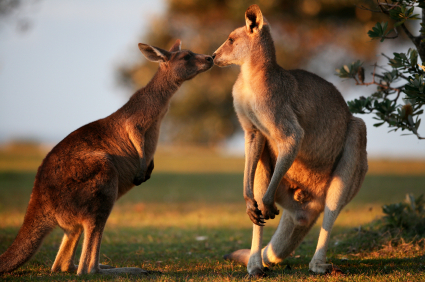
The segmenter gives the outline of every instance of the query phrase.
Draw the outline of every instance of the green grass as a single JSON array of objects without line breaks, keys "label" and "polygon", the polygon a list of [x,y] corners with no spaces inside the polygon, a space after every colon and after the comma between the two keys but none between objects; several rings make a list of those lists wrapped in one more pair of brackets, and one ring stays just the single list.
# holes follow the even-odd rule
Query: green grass
[{"label": "green grass", "polygon": [[[115,266],[136,266],[153,271],[162,271],[148,276],[107,276],[91,275],[78,277],[74,274],[52,274],[49,270],[52,265],[62,237],[62,231],[58,228],[47,237],[39,251],[29,262],[14,272],[0,276],[1,281],[25,281],[102,280],[192,281],[249,281],[245,267],[222,260],[222,255],[238,249],[250,247],[252,225],[245,213],[245,206],[242,194],[242,173],[154,173],[152,179],[131,191],[117,202],[105,228],[101,251],[101,262]],[[416,281],[425,280],[425,265],[423,245],[412,246],[410,251],[393,253],[370,251],[359,253],[351,252],[345,248],[339,248],[335,243],[360,225],[365,225],[381,215],[381,204],[403,201],[406,193],[412,193],[416,196],[424,192],[425,176],[380,176],[368,175],[358,195],[342,212],[335,225],[328,257],[329,261],[341,268],[345,274],[341,276],[317,275],[308,272],[308,265],[316,246],[321,220],[316,225],[293,255],[281,265],[272,267],[268,277],[261,281]],[[22,222],[35,176],[35,172],[0,172],[0,253],[4,252],[14,239]],[[266,243],[273,233],[278,223],[276,219],[267,223],[264,237]],[[197,236],[207,236],[206,240],[198,241]],[[80,246],[76,256],[82,251]]]}]

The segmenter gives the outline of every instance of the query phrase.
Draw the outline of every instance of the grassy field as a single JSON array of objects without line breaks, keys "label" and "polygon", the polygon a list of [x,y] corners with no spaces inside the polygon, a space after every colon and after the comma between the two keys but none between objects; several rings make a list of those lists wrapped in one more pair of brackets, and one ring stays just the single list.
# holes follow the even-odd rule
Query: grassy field
[{"label": "grassy field", "polygon": [[[238,249],[250,247],[252,225],[245,213],[245,206],[242,196],[242,173],[239,166],[244,162],[239,158],[223,157],[213,152],[180,150],[169,152],[166,148],[159,151],[153,176],[149,181],[134,189],[117,202],[105,229],[101,251],[101,262],[118,267],[135,266],[156,272],[146,276],[102,276],[96,275],[79,277],[74,274],[52,274],[49,270],[54,260],[63,233],[58,227],[47,237],[39,251],[29,262],[11,274],[0,275],[2,281],[118,280],[169,281],[248,281],[245,267],[224,261],[222,255]],[[403,168],[411,166],[404,174],[400,173],[401,165],[385,161],[376,161],[376,167],[367,176],[362,189],[354,200],[344,209],[336,222],[328,255],[329,261],[342,269],[344,275],[316,275],[308,272],[308,264],[315,250],[321,219],[293,255],[281,265],[272,267],[265,281],[425,281],[425,248],[406,244],[404,251],[394,251],[387,246],[380,251],[354,251],[347,248],[339,248],[338,244],[346,234],[382,216],[381,208],[383,204],[402,201],[408,192],[417,196],[425,192],[425,169],[421,170],[422,162],[405,162]],[[22,153],[23,148],[13,155],[9,150],[0,151],[0,253],[4,252],[14,239],[22,222],[33,184],[35,173],[31,163],[43,157],[43,152]],[[268,222],[265,231],[265,242],[271,237],[278,223],[278,218]],[[76,256],[78,257],[81,251],[81,245]]]}]

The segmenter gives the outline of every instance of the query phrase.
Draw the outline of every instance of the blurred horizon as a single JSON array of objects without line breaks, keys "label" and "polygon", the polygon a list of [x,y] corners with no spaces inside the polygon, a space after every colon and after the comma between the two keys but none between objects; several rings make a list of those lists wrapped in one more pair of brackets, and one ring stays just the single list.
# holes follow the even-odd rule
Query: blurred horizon
[{"label": "blurred horizon", "polygon": [[[0,44],[0,144],[29,140],[52,146],[83,125],[111,114],[124,104],[132,93],[132,89],[122,87],[117,80],[117,73],[120,67],[147,63],[137,49],[137,42],[143,42],[154,45],[154,42],[146,42],[148,35],[159,31],[158,22],[168,22],[167,13],[170,3],[175,5],[176,1],[146,1],[127,0],[118,2],[110,0],[103,1],[99,0],[63,2],[48,0],[41,0],[31,6],[29,11],[19,11],[29,21],[25,28],[20,30],[13,18],[1,23],[0,32],[1,39]],[[373,127],[374,120],[371,115],[359,115],[368,124],[368,153],[371,158],[425,159],[425,143],[414,136],[400,136],[402,132],[386,133],[391,129],[383,127],[377,128]],[[343,82],[333,74],[335,69],[340,66],[332,60],[331,64],[322,65],[330,58],[337,57],[337,61],[348,64],[346,54],[335,46],[321,49],[319,55],[306,62],[302,67],[310,71],[321,70],[323,77],[336,85],[347,100],[374,90],[367,88],[352,88],[349,82]],[[242,155],[244,143],[239,129],[235,129],[235,134],[215,144],[226,154]],[[408,49],[410,45],[387,41],[376,50],[371,47],[373,54],[369,57],[375,57],[382,52],[389,54]],[[186,48],[194,44],[196,36],[181,31],[183,38],[181,47]],[[233,27],[231,23],[220,30],[219,40],[224,41]],[[244,8],[235,17],[241,27],[244,23]],[[189,83],[199,83],[210,74],[202,74]],[[185,88],[176,93],[175,99],[183,99]],[[230,76],[235,67],[222,70]],[[165,133],[171,126],[167,126],[161,130]],[[156,69],[156,64],[150,64],[149,68]],[[145,79],[149,79],[150,72],[146,72]],[[183,29],[185,23],[181,21],[181,27],[175,27]],[[171,145],[169,141],[159,146]],[[419,132],[424,135],[424,126]],[[370,71],[370,66],[366,65],[366,71]],[[201,87],[198,95],[203,95]],[[165,49],[170,46],[157,46]],[[275,17],[274,21],[278,22],[279,18]]]}]

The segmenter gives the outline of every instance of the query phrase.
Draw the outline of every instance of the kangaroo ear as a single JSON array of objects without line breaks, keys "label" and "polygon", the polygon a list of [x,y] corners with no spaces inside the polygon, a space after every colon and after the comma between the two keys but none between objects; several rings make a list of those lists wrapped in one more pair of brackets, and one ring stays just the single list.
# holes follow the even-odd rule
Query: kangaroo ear
[{"label": "kangaroo ear", "polygon": [[176,52],[181,50],[181,41],[182,40],[178,39],[176,41],[170,49],[169,52]]},{"label": "kangaroo ear", "polygon": [[169,60],[171,56],[170,52],[167,51],[160,48],[141,43],[138,44],[140,50],[143,54],[149,61],[156,62],[166,62]]},{"label": "kangaroo ear", "polygon": [[263,17],[260,9],[258,5],[254,4],[247,9],[245,14],[246,26],[248,32],[252,33],[256,31],[258,31],[257,32],[261,30],[263,26]]}]

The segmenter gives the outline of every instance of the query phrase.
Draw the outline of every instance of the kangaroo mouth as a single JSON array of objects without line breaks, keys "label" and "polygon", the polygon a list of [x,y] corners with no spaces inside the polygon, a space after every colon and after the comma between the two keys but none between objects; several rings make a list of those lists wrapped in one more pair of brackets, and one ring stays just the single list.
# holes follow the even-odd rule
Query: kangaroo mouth
[{"label": "kangaroo mouth", "polygon": [[202,72],[206,71],[210,69],[214,66],[214,63],[212,59],[211,61],[207,61],[207,63],[205,63],[201,71]]},{"label": "kangaroo mouth", "polygon": [[230,65],[230,64],[225,61],[221,60],[219,59],[221,58],[215,57],[214,60],[214,64],[218,66],[219,67],[224,67]]},{"label": "kangaroo mouth", "polygon": [[214,61],[212,60],[213,61],[209,62],[208,62],[207,67],[206,71],[207,70],[213,67],[214,65]]}]

